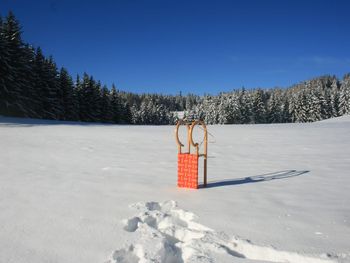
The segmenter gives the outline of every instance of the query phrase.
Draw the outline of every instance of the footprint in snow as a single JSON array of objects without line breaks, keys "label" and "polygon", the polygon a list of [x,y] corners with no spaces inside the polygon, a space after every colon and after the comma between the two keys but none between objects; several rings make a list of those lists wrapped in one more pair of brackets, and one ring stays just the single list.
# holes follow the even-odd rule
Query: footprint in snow
[{"label": "footprint in snow", "polygon": [[315,263],[328,263],[336,261],[327,255],[320,257],[313,257],[300,254],[294,252],[280,251],[270,247],[257,246],[248,241],[234,237],[230,239],[223,233],[218,233],[211,229],[196,222],[197,217],[193,213],[178,208],[175,201],[168,201],[164,202],[154,202],[138,203],[131,205],[131,208],[138,210],[137,215],[123,221],[125,231],[137,234],[137,241],[124,248],[114,251],[107,263],[123,262],[127,263],[142,262],[176,263],[199,262],[219,262],[224,257],[229,263],[235,258],[274,262],[293,262],[298,263],[302,262]]}]

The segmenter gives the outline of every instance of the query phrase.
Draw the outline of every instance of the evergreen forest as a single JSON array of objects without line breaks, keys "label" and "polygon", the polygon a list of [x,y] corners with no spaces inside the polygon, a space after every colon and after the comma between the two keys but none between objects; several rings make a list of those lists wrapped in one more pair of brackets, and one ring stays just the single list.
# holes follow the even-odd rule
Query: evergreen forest
[{"label": "evergreen forest", "polygon": [[71,121],[114,123],[121,124],[151,124],[158,125],[175,124],[179,112],[184,112],[186,119],[201,119],[210,124],[241,124],[266,123],[312,122],[346,114],[350,114],[350,74],[346,74],[342,79],[329,75],[319,77],[299,83],[288,88],[254,89],[238,89],[216,95],[205,95],[201,96],[193,94],[182,95],[146,94],[138,94],[118,90],[114,85],[108,87],[92,76],[86,73],[72,77],[64,67],[58,68],[52,56],[46,56],[40,47],[35,47],[25,42],[22,38],[21,26],[14,14],[10,12],[5,18],[0,18],[0,115],[19,117]]}]

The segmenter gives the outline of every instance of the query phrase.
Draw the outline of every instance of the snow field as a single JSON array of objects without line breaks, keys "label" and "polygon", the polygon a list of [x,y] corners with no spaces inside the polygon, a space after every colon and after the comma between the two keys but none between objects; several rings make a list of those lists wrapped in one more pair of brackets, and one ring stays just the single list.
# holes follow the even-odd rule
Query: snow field
[{"label": "snow field", "polygon": [[[117,260],[127,262],[157,259],[164,259],[174,262],[201,260],[205,262],[273,262],[280,260],[287,262],[330,261],[345,263],[350,261],[350,175],[350,128],[349,115],[338,119],[306,124],[248,125],[208,126],[209,131],[215,138],[209,137],[208,188],[196,190],[180,189],[176,188],[177,154],[173,126],[123,126],[17,119],[0,117],[0,262],[66,262],[103,262]],[[155,204],[153,210],[147,207],[151,200]],[[129,204],[140,204],[130,210]]]}]

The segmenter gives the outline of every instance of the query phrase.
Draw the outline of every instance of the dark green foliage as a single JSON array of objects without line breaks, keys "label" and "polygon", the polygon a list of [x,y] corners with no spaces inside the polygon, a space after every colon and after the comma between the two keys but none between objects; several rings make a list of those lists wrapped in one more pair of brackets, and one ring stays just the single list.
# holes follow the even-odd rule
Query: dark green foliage
[{"label": "dark green foliage", "polygon": [[24,104],[23,90],[25,89],[25,84],[21,81],[24,77],[25,67],[25,60],[23,59],[24,47],[21,37],[20,25],[11,11],[1,25],[1,53],[2,53],[1,57],[4,57],[4,61],[1,61],[2,66],[1,67],[4,73],[1,79],[1,101],[2,99],[1,113],[16,116],[27,116],[23,106]]},{"label": "dark green foliage", "polygon": [[61,110],[60,114],[59,119],[64,120],[74,121],[79,119],[78,116],[77,98],[75,94],[75,90],[73,82],[71,76],[70,76],[65,68],[61,68],[59,76],[59,91],[58,95],[59,103]]},{"label": "dark green foliage", "polygon": [[7,39],[5,36],[3,28],[3,22],[1,16],[0,19],[0,114],[8,114],[8,110],[10,101],[9,102],[10,96],[10,85],[12,78],[10,64],[10,56],[8,50],[9,50],[8,45]]},{"label": "dark green foliage", "polygon": [[111,119],[113,123],[120,123],[121,121],[121,101],[119,97],[119,95],[116,88],[114,84],[113,83],[112,88],[110,93],[111,109]]},{"label": "dark green foliage", "polygon": [[112,107],[108,88],[105,85],[101,90],[100,108],[100,115],[97,117],[103,122],[112,122]]}]

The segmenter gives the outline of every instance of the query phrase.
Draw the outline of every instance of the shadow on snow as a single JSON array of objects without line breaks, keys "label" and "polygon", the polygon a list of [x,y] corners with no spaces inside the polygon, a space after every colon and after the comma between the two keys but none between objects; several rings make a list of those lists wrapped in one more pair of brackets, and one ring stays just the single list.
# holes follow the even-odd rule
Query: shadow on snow
[{"label": "shadow on snow", "polygon": [[[278,179],[283,179],[297,176],[305,174],[309,172],[308,170],[303,171],[289,170],[284,170],[286,171],[282,171],[271,173],[242,178],[232,179],[228,179],[226,180],[209,182],[205,188],[219,187],[224,186],[237,185],[251,183],[255,183],[268,181]],[[200,184],[199,188],[204,188],[204,186]]]}]

